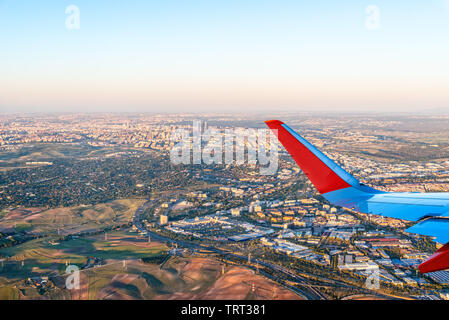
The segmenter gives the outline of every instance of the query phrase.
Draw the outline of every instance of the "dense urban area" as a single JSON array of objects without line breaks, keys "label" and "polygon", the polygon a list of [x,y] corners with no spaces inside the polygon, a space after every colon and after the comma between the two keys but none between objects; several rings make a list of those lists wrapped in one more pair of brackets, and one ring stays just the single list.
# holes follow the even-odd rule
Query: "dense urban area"
[{"label": "dense urban area", "polygon": [[[280,145],[278,167],[274,174],[260,175],[260,163],[218,161],[210,163],[175,164],[171,159],[171,151],[180,142],[173,138],[174,129],[192,130],[195,123],[201,123],[201,132],[239,130],[249,135],[242,145],[235,144],[235,151],[255,149],[250,135],[265,127],[264,120],[271,118],[282,119],[363,183],[385,191],[442,192],[449,189],[449,116],[362,115],[328,116],[307,114],[248,115],[212,114],[13,114],[0,116],[0,299],[107,299],[129,297],[136,299],[193,298],[292,299],[449,299],[449,270],[420,274],[416,267],[440,246],[430,238],[404,232],[411,224],[405,221],[379,216],[363,214],[331,205],[320,195]],[[81,289],[69,290],[65,287],[66,268],[73,264],[82,269]],[[270,138],[270,148],[278,147]]]}]

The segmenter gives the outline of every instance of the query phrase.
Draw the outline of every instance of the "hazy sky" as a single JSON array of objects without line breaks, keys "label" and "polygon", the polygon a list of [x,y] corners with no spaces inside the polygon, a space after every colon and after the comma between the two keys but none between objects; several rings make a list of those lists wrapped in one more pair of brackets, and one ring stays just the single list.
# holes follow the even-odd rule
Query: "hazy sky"
[{"label": "hazy sky", "polygon": [[[449,110],[449,2],[445,0],[326,1],[248,0],[166,0],[150,1],[79,0],[65,1],[0,0],[0,112],[95,111],[211,111],[317,111],[321,110],[344,111],[366,111]],[[70,30],[66,26],[66,7],[75,4],[80,10],[80,29]],[[376,8],[369,5],[377,6],[380,19],[375,18]]]}]

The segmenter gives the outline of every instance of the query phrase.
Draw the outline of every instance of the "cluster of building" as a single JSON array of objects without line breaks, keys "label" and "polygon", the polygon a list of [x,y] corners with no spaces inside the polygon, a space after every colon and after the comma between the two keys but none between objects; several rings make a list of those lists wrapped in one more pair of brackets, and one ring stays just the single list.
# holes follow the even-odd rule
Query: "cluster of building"
[{"label": "cluster of building", "polygon": [[[286,229],[293,227],[299,228],[340,227],[355,227],[360,224],[360,220],[348,213],[326,204],[322,205],[319,201],[313,198],[305,198],[307,199],[285,200],[263,201],[255,201],[250,204],[248,208],[249,213],[251,213],[261,222],[267,222],[272,226]],[[333,229],[335,236],[344,235]]]},{"label": "cluster of building", "polygon": [[328,255],[326,255],[314,252],[310,247],[300,245],[281,238],[274,238],[272,239],[263,237],[261,240],[261,244],[265,246],[269,247],[276,251],[296,258],[308,260],[316,263],[323,264],[329,264],[330,260]]},{"label": "cluster of building", "polygon": [[111,114],[66,114],[64,115],[44,115],[22,116],[18,115],[12,118],[0,119],[0,146],[7,147],[28,143],[38,142],[47,143],[74,143],[83,142],[95,146],[131,145],[133,146],[167,151],[171,149],[170,136],[171,131],[179,126],[173,124],[179,121],[179,117],[172,115],[167,115],[163,117],[156,115],[138,115],[134,118]]},{"label": "cluster of building", "polygon": [[193,236],[202,239],[208,239],[226,241],[244,241],[259,238],[274,233],[274,229],[259,226],[246,222],[237,221],[232,219],[227,215],[230,211],[221,211],[216,214],[192,218],[174,222],[164,228],[172,232],[189,236]]}]

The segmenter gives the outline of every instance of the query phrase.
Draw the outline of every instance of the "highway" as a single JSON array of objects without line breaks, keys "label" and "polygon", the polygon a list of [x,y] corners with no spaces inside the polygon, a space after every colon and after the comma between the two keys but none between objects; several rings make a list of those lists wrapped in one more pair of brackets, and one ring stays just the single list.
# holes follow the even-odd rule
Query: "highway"
[{"label": "highway", "polygon": [[[391,298],[392,296],[376,292],[337,280],[326,278],[312,274],[303,273],[312,276],[318,280],[323,282],[323,286],[310,284],[309,280],[299,275],[284,267],[265,261],[257,259],[252,259],[251,262],[259,265],[271,270],[274,274],[264,273],[264,276],[280,284],[301,296],[311,300],[327,300],[326,296],[317,289],[320,287],[336,286],[365,291],[364,293],[386,298]],[[139,231],[149,234],[151,238],[157,241],[177,244],[179,246],[193,250],[207,250],[220,255],[228,261],[232,258],[241,260],[243,265],[254,270],[254,267],[246,263],[248,256],[236,254],[235,253],[209,246],[207,247],[193,243],[180,240],[174,240],[149,231],[144,227],[140,220],[141,214],[149,207],[154,204],[155,200],[150,200],[139,207],[135,212],[133,218],[133,223]],[[295,286],[287,284],[285,280],[295,283]]]},{"label": "highway", "polygon": [[[281,284],[290,290],[303,297],[310,300],[325,300],[327,297],[314,287],[307,283],[307,279],[295,274],[287,269],[277,265],[256,259],[253,259],[252,262],[271,270],[275,276],[269,274],[264,272],[264,276]],[[140,220],[140,217],[143,212],[154,203],[154,200],[150,200],[143,204],[135,211],[133,219],[133,224],[140,232],[149,234],[152,240],[171,243],[175,243],[179,246],[194,250],[207,250],[213,252],[222,256],[229,261],[232,258],[246,261],[247,257],[243,255],[240,255],[226,251],[213,247],[205,247],[194,243],[178,240],[174,240],[149,231],[144,227]],[[297,287],[288,284],[280,278],[288,279],[297,284]],[[245,264],[242,265],[253,269],[253,267]]]}]

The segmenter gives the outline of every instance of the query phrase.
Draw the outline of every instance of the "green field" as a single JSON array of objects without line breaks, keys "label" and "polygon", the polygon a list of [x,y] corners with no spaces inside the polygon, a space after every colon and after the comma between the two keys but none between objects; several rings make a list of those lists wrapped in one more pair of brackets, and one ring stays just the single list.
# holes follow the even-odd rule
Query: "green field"
[{"label": "green field", "polygon": [[[87,262],[88,258],[93,257],[105,260],[114,260],[121,261],[127,259],[136,259],[147,258],[166,253],[167,247],[161,244],[146,245],[145,240],[138,237],[134,234],[122,231],[124,232],[113,232],[108,235],[111,239],[110,241],[100,240],[94,237],[88,237],[63,241],[58,244],[51,244],[49,238],[33,240],[10,248],[0,249],[0,254],[9,258],[1,273],[8,279],[12,279],[19,280],[34,276],[40,276],[44,274],[54,274],[61,273],[66,267],[66,263],[77,265],[81,267]],[[24,265],[21,264],[23,260]]]},{"label": "green field", "polygon": [[[101,289],[108,285],[114,277],[124,273],[123,260],[132,261],[135,265],[149,266],[157,270],[159,266],[139,263],[139,259],[160,256],[165,257],[168,249],[165,245],[156,243],[147,243],[145,239],[138,236],[134,233],[126,231],[119,231],[108,234],[110,240],[106,241],[100,236],[93,236],[69,240],[51,244],[48,238],[35,240],[9,248],[0,249],[0,254],[9,258],[0,269],[0,300],[13,300],[19,298],[19,293],[28,298],[35,299],[42,298],[42,294],[52,299],[71,299],[71,293],[64,289],[64,284],[66,264],[76,265],[82,269],[82,273],[88,280],[89,298],[93,299]],[[37,288],[31,287],[24,281],[29,278],[43,277],[48,275],[56,285],[52,290],[42,293]],[[95,268],[83,269],[88,259],[94,257],[102,260],[104,264]],[[123,294],[134,297],[143,298],[137,289],[128,291],[125,284],[121,289]],[[126,272],[134,272],[135,267],[130,266]],[[132,284],[128,288],[135,288]]]}]

